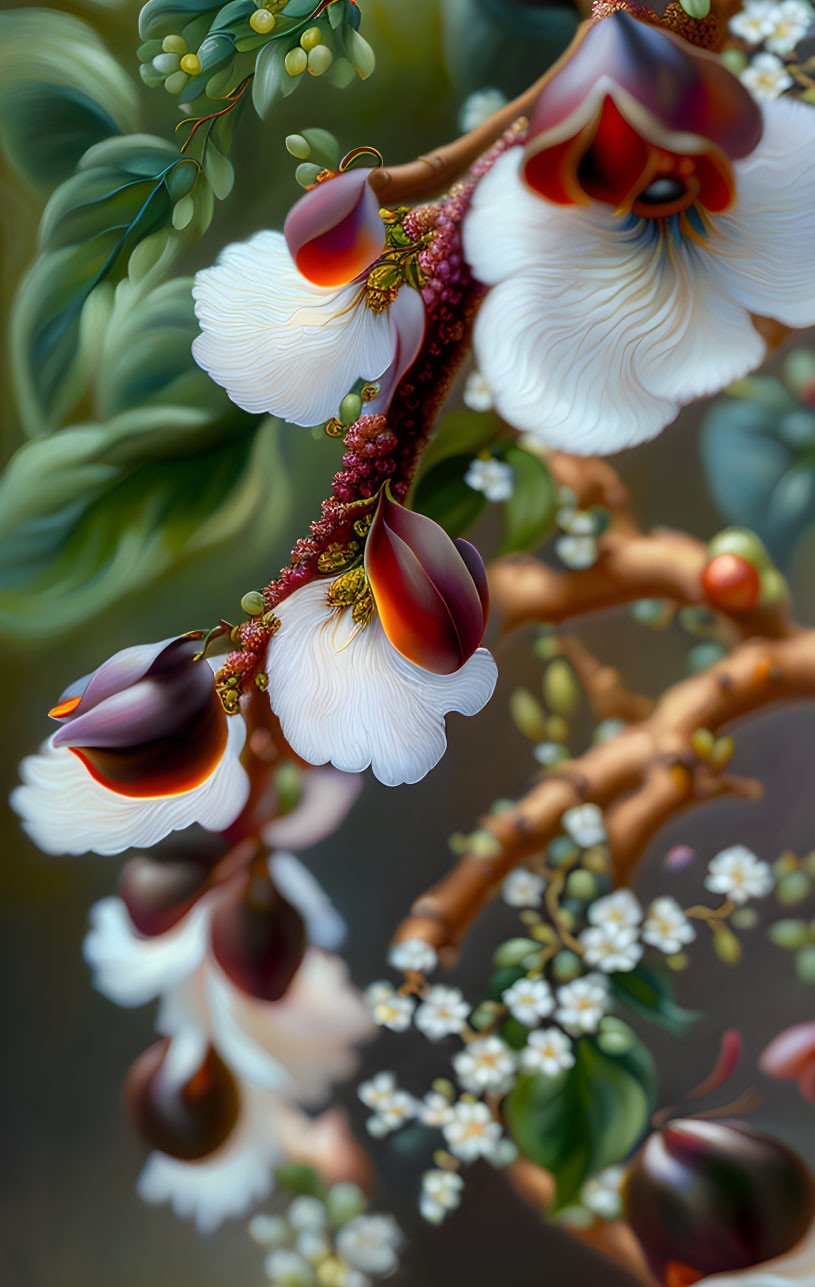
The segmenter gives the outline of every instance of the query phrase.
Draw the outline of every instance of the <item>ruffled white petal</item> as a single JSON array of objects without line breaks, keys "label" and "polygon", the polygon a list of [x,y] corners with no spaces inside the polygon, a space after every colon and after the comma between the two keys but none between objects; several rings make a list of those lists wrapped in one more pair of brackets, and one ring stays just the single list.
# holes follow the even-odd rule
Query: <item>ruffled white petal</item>
[{"label": "ruffled white petal", "polygon": [[716,1274],[703,1279],[698,1287],[743,1287],[811,1287],[815,1280],[815,1222],[809,1232],[796,1248],[782,1256],[758,1266],[732,1273]]},{"label": "ruffled white petal", "polygon": [[362,630],[353,622],[351,610],[333,611],[326,601],[327,581],[315,581],[294,592],[275,609],[282,623],[271,644],[268,657],[269,697],[287,741],[301,758],[317,765],[329,761],[345,772],[358,772],[370,766],[375,776],[387,786],[417,782],[440,760],[446,748],[445,715],[452,711],[474,716],[493,695],[498,670],[490,653],[480,648],[459,671],[447,676],[428,673],[406,659],[390,644],[377,618]]},{"label": "ruffled white petal", "polygon": [[342,945],[346,932],[346,924],[319,883],[309,870],[291,854],[276,853],[269,858],[269,871],[277,887],[285,898],[298,909],[304,920],[308,941],[314,946],[332,951]]},{"label": "ruffled white petal", "polygon": [[492,391],[497,409],[517,430],[531,432],[552,446],[575,452],[607,454],[654,437],[687,401],[716,391],[760,363],[766,349],[744,306],[728,296],[724,277],[713,273],[714,237],[708,249],[646,220],[622,219],[600,204],[563,209],[533,196],[519,178],[520,148],[506,153],[481,182],[464,225],[464,250],[477,278],[492,286],[475,322],[474,343],[478,366]]},{"label": "ruffled white petal", "polygon": [[273,820],[263,828],[263,839],[268,846],[291,850],[300,850],[309,848],[336,831],[359,796],[363,783],[362,775],[339,772],[331,767],[320,767],[303,774],[300,800],[291,812]]},{"label": "ruffled white petal", "polygon": [[22,784],[13,791],[9,802],[23,819],[23,829],[44,852],[55,854],[81,854],[90,850],[103,854],[117,854],[133,846],[151,847],[171,832],[195,823],[217,832],[229,826],[242,811],[249,794],[249,779],[239,760],[246,734],[245,722],[239,715],[228,719],[227,743],[221,760],[207,779],[191,791],[177,795],[137,800],[112,792],[94,780],[77,757],[65,747],[55,748],[47,741],[38,753],[23,760],[20,768]]},{"label": "ruffled white petal", "polygon": [[735,165],[738,199],[731,212],[717,218],[714,270],[723,288],[746,309],[796,327],[815,325],[815,114],[810,106],[784,98],[763,105],[764,133],[760,144],[749,157]]},{"label": "ruffled white petal", "polygon": [[209,900],[201,900],[170,932],[154,937],[145,937],[136,932],[122,899],[109,896],[95,904],[90,912],[91,928],[84,941],[84,957],[93,972],[93,984],[105,995],[119,1005],[130,1007],[144,1004],[178,985],[195,971],[205,955],[208,940]]},{"label": "ruffled white petal", "polygon": [[211,1232],[227,1218],[244,1215],[271,1190],[273,1168],[283,1160],[279,1139],[280,1104],[276,1096],[253,1086],[242,1084],[240,1088],[242,1109],[237,1126],[221,1148],[200,1161],[189,1162],[176,1159],[160,1152],[150,1153],[136,1185],[140,1196],[146,1202],[154,1205],[168,1202],[179,1217],[193,1219],[201,1232]]},{"label": "ruffled white petal", "polygon": [[246,242],[225,247],[215,266],[197,273],[193,290],[196,312],[202,331],[193,344],[193,357],[237,405],[252,413],[272,413],[298,425],[315,425],[336,415],[342,399],[358,378],[375,381],[387,371],[398,349],[396,322],[388,310],[377,315],[366,307],[359,282],[331,290],[311,284],[296,269],[281,233],[263,230]]}]

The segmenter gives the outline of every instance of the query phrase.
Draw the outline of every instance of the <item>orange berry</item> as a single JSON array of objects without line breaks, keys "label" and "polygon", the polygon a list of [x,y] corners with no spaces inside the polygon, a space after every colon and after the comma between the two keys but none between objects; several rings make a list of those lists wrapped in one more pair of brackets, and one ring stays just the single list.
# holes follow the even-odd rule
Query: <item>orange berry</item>
[{"label": "orange berry", "polygon": [[737,614],[753,611],[758,605],[761,589],[759,573],[754,566],[745,559],[737,555],[725,553],[710,559],[702,574],[702,585],[707,600],[711,606],[725,612]]}]

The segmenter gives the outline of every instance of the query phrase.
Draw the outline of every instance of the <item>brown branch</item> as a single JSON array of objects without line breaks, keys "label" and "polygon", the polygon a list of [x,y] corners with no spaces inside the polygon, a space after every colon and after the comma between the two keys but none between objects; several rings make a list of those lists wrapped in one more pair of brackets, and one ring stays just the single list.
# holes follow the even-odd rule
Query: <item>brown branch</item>
[{"label": "brown branch", "polygon": [[575,672],[585,692],[593,711],[599,720],[620,719],[627,723],[637,722],[647,717],[652,711],[654,704],[653,700],[643,695],[631,692],[624,687],[620,673],[617,669],[598,660],[577,636],[559,636],[558,641],[558,652],[568,660]]}]

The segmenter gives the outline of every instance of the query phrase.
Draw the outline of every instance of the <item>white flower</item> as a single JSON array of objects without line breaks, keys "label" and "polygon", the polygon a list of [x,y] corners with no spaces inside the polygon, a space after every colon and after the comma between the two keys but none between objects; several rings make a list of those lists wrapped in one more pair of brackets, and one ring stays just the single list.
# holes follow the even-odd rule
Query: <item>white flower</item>
[{"label": "white flower", "polygon": [[514,1018],[529,1027],[534,1027],[539,1023],[541,1018],[548,1016],[554,1008],[554,1000],[550,986],[544,978],[534,978],[532,979],[519,979],[509,988],[503,992],[502,999]]},{"label": "white flower", "polygon": [[434,948],[423,940],[419,939],[403,940],[391,948],[388,957],[388,963],[395,969],[405,971],[413,971],[426,974],[432,971],[438,963],[438,957]]},{"label": "white flower", "polygon": [[453,1111],[450,1100],[443,1094],[436,1092],[428,1092],[419,1106],[419,1116],[422,1124],[431,1127],[442,1127],[452,1119]]},{"label": "white flower", "polygon": [[537,744],[533,749],[533,756],[539,763],[547,767],[561,763],[564,759],[568,758],[568,750],[562,743],[550,742],[543,742]]},{"label": "white flower", "polygon": [[502,897],[507,904],[514,907],[534,907],[540,905],[545,888],[546,883],[544,879],[525,868],[516,868],[503,881],[501,887]]},{"label": "white flower", "polygon": [[384,1071],[377,1074],[370,1080],[360,1084],[358,1088],[358,1095],[361,1101],[374,1112],[374,1116],[366,1123],[369,1133],[379,1138],[402,1126],[416,1115],[419,1107],[414,1097],[398,1087],[393,1072]]},{"label": "white flower", "polygon": [[498,1036],[489,1036],[472,1041],[453,1057],[452,1063],[459,1081],[464,1090],[474,1094],[491,1093],[504,1094],[510,1089],[514,1081],[516,1069],[516,1059],[510,1047]]},{"label": "white flower", "polygon": [[462,105],[459,114],[459,125],[462,131],[466,133],[476,128],[481,124],[491,115],[506,105],[507,100],[505,96],[500,90],[493,88],[487,88],[469,94]]},{"label": "white flower", "polygon": [[151,847],[170,833],[197,823],[211,831],[223,831],[241,814],[249,793],[249,778],[240,761],[247,730],[241,715],[227,719],[227,741],[222,757],[208,778],[190,791],[161,797],[128,797],[109,789],[91,777],[81,760],[66,746],[54,747],[49,739],[37,754],[26,757],[20,765],[21,785],[15,788],[10,797],[10,805],[23,818],[23,829],[39,848],[50,854],[81,854],[90,850],[102,854],[117,854],[131,847]]},{"label": "white flower", "polygon": [[740,78],[758,101],[769,102],[775,100],[795,83],[781,59],[775,53],[766,52],[755,55],[749,65],[740,73]]},{"label": "white flower", "polygon": [[584,959],[587,965],[596,966],[604,972],[626,972],[633,969],[642,956],[643,950],[638,940],[638,930],[634,928],[619,928],[608,924],[588,927],[578,936],[585,950]]},{"label": "white flower", "polygon": [[597,900],[590,905],[588,911],[588,919],[592,925],[622,928],[630,928],[639,925],[642,918],[642,910],[638,900],[630,890],[623,888],[615,891],[611,894]]},{"label": "white flower", "polygon": [[597,523],[594,515],[587,511],[580,510],[571,505],[560,509],[556,516],[557,523],[563,530],[574,536],[587,536],[596,535],[597,529]]},{"label": "white flower", "polygon": [[336,1235],[336,1247],[339,1254],[347,1260],[351,1266],[363,1272],[378,1276],[384,1276],[394,1271],[398,1265],[398,1249],[402,1239],[401,1231],[392,1216],[371,1214],[357,1216],[347,1223]]},{"label": "white flower", "polygon": [[603,843],[606,839],[606,833],[602,811],[596,804],[588,803],[583,805],[576,806],[566,811],[561,818],[561,823],[564,829],[574,842],[582,848],[588,848],[596,844]]},{"label": "white flower", "polygon": [[561,535],[555,542],[555,550],[557,555],[566,567],[578,571],[587,569],[596,563],[599,555],[599,550],[596,538],[592,535]]},{"label": "white flower", "polygon": [[358,1088],[358,1096],[363,1104],[375,1111],[379,1111],[380,1107],[385,1105],[398,1089],[395,1074],[390,1071],[380,1071],[373,1078],[361,1083]]},{"label": "white flower", "polygon": [[506,501],[512,496],[514,488],[514,471],[512,466],[494,457],[486,458],[477,457],[472,460],[464,477],[465,483],[474,490],[483,492],[488,500],[494,502]]},{"label": "white flower", "polygon": [[290,1236],[290,1230],[285,1220],[281,1216],[264,1213],[258,1213],[252,1217],[247,1226],[249,1235],[258,1245],[266,1247],[280,1245],[289,1240]]},{"label": "white flower", "polygon": [[471,1162],[480,1157],[491,1159],[494,1155],[501,1138],[501,1126],[494,1119],[487,1105],[481,1102],[459,1101],[453,1108],[452,1120],[444,1126],[443,1131],[449,1150],[462,1161]]},{"label": "white flower", "polygon": [[[737,199],[725,213],[705,216],[704,235],[685,236],[673,221],[666,236],[660,219],[636,218],[597,201],[561,207],[528,191],[520,176],[523,148],[510,148],[479,183],[463,225],[463,248],[476,278],[490,288],[475,320],[475,358],[494,395],[496,409],[515,429],[537,435],[550,446],[584,454],[606,454],[652,438],[672,421],[681,405],[722,388],[762,363],[767,347],[751,323],[751,314],[773,317],[792,327],[815,323],[815,260],[801,258],[800,247],[815,240],[815,117],[807,105],[783,100],[763,105],[764,136],[749,156],[733,162]],[[754,91],[774,95],[793,82],[785,71],[756,62],[742,77]]]},{"label": "white flower", "polygon": [[742,40],[751,45],[761,44],[773,29],[772,17],[779,7],[771,0],[748,0],[742,10],[731,17],[728,24],[730,31]]},{"label": "white flower", "polygon": [[405,1032],[410,1026],[416,1004],[412,997],[402,995],[389,984],[384,982],[371,985],[366,992],[366,998],[371,1006],[374,1022],[395,1032]]},{"label": "white flower", "polygon": [[424,1218],[434,1223],[440,1223],[447,1213],[460,1205],[464,1181],[457,1172],[435,1169],[424,1173],[422,1177],[422,1192],[420,1202],[420,1211]]},{"label": "white flower", "polygon": [[696,1287],[767,1287],[808,1287],[815,1282],[815,1220],[802,1240],[791,1250],[772,1260],[763,1262],[738,1271],[718,1273],[700,1280]]},{"label": "white flower", "polygon": [[463,394],[463,401],[470,409],[480,412],[485,412],[492,409],[493,401],[490,389],[480,372],[473,370],[466,379]]},{"label": "white flower", "polygon": [[269,697],[286,739],[296,753],[313,765],[330,761],[344,772],[359,772],[370,765],[375,776],[388,786],[419,781],[438,761],[446,749],[445,716],[450,710],[473,716],[484,707],[496,685],[497,669],[491,653],[480,647],[457,672],[445,675],[430,673],[409,661],[390,643],[376,615],[366,627],[354,622],[351,608],[333,608],[327,598],[333,582],[318,579],[293,592],[274,609],[281,624],[271,642],[268,655]]},{"label": "white flower", "polygon": [[298,851],[307,849],[336,832],[360,794],[364,780],[361,774],[342,773],[330,766],[312,767],[300,775],[299,799],[294,808],[264,825],[261,835],[268,848]]},{"label": "white flower", "polygon": [[735,903],[745,903],[751,899],[764,897],[772,890],[774,882],[772,871],[768,863],[759,860],[753,852],[743,845],[735,845],[721,852],[711,860],[704,884],[707,889],[725,896]]},{"label": "white flower", "polygon": [[319,1230],[323,1229],[327,1222],[327,1211],[324,1203],[314,1196],[308,1195],[299,1195],[290,1204],[287,1213],[287,1220],[293,1229],[300,1232]]},{"label": "white flower", "polygon": [[560,1024],[570,1032],[576,1034],[595,1031],[608,1006],[608,985],[606,979],[600,974],[592,973],[561,986],[557,992],[558,1008],[555,1013],[555,1017]]},{"label": "white flower", "polygon": [[575,1062],[571,1041],[560,1029],[552,1027],[530,1033],[527,1045],[521,1052],[521,1062],[524,1070],[533,1073],[538,1073],[548,1076],[555,1076],[573,1066]]},{"label": "white flower", "polygon": [[364,286],[356,281],[333,289],[315,285],[301,275],[291,259],[283,234],[264,230],[243,243],[230,244],[221,253],[215,266],[197,273],[193,293],[201,333],[192,344],[195,360],[238,406],[254,414],[267,412],[299,425],[314,426],[336,415],[339,404],[358,378],[383,381],[379,398],[367,405],[368,412],[384,409],[386,372],[398,365],[404,372],[415,358],[424,330],[424,307],[419,292],[405,287],[388,309],[377,313],[366,306]]},{"label": "white flower", "polygon": [[461,1033],[465,1027],[470,1008],[460,989],[437,985],[426,990],[423,1000],[416,1013],[415,1024],[433,1042],[447,1036]]},{"label": "white flower", "polygon": [[614,1220],[619,1219],[622,1211],[621,1188],[625,1172],[623,1166],[613,1166],[607,1168],[590,1179],[583,1187],[581,1195],[582,1202],[594,1215],[604,1220]]},{"label": "white flower", "polygon": [[267,1256],[264,1267],[267,1275],[276,1287],[309,1287],[317,1282],[314,1271],[308,1261],[298,1252],[286,1249],[277,1249]]},{"label": "white flower", "polygon": [[811,30],[815,21],[815,9],[805,0],[782,0],[781,4],[773,5],[767,19],[768,29],[765,40],[766,48],[779,56],[793,52],[797,45]]},{"label": "white flower", "polygon": [[663,896],[656,899],[651,905],[642,929],[643,942],[669,955],[679,953],[684,945],[693,941],[696,937],[696,931],[677,901],[671,896]]}]

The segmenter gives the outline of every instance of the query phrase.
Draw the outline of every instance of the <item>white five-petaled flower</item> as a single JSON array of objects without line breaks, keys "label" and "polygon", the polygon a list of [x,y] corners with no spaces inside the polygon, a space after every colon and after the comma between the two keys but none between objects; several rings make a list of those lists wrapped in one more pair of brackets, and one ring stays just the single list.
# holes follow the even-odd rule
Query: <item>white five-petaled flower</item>
[{"label": "white five-petaled flower", "polygon": [[442,1127],[452,1119],[452,1105],[447,1096],[439,1092],[432,1091],[427,1094],[418,1106],[418,1114],[422,1124],[431,1127]]},{"label": "white five-petaled flower", "polygon": [[395,1032],[405,1032],[410,1026],[416,1004],[414,997],[402,995],[386,981],[371,984],[366,991],[366,998],[370,1006],[374,1022]]},{"label": "white five-petaled flower", "polygon": [[464,1100],[458,1102],[453,1109],[451,1121],[444,1126],[443,1131],[449,1150],[463,1162],[473,1162],[481,1156],[491,1160],[496,1156],[502,1136],[501,1126],[494,1118],[487,1105],[482,1102],[471,1102]]},{"label": "white five-petaled flower", "polygon": [[728,24],[730,31],[740,39],[751,45],[761,44],[772,30],[772,15],[781,7],[772,0],[747,0],[742,9],[730,18]]},{"label": "white five-petaled flower", "polygon": [[422,1192],[420,1202],[420,1212],[425,1219],[433,1223],[440,1223],[447,1213],[460,1205],[464,1181],[460,1175],[453,1171],[434,1169],[424,1173],[422,1177]]},{"label": "white five-petaled flower", "polygon": [[365,1214],[354,1217],[338,1232],[335,1240],[337,1251],[353,1268],[376,1277],[383,1277],[393,1272],[398,1266],[398,1250],[402,1240],[401,1231],[392,1216],[372,1214]]},{"label": "white five-petaled flower", "polygon": [[755,55],[748,66],[740,73],[740,78],[757,100],[764,102],[773,102],[795,83],[782,60],[774,52],[764,52]]},{"label": "white five-petaled flower", "polygon": [[581,571],[593,566],[597,561],[599,554],[599,549],[596,537],[592,535],[581,535],[563,534],[555,540],[555,551],[564,565],[575,571]]},{"label": "white five-petaled flower", "polygon": [[772,890],[774,882],[772,871],[768,863],[759,860],[755,854],[744,845],[735,845],[722,851],[711,860],[704,884],[707,889],[725,896],[733,902],[744,903],[751,899],[764,897]]},{"label": "white five-petaled flower", "polygon": [[488,501],[497,502],[507,501],[512,495],[514,490],[514,471],[511,465],[494,457],[476,457],[471,462],[465,475],[464,481],[472,489],[484,493]]},{"label": "white five-petaled flower", "polygon": [[573,807],[565,812],[560,820],[563,828],[573,841],[582,848],[588,848],[596,844],[603,843],[606,839],[606,832],[604,824],[602,811],[596,804],[589,803]]},{"label": "white five-petaled flower", "polygon": [[575,1035],[586,1032],[595,1032],[608,1007],[609,996],[607,980],[601,974],[591,973],[560,987],[557,991],[558,1008],[555,1013],[555,1019],[569,1032]]},{"label": "white five-petaled flower", "polygon": [[765,46],[775,54],[784,55],[791,53],[802,39],[810,33],[815,23],[815,10],[807,0],[784,0],[779,4],[773,5],[767,19],[769,29],[765,38]]},{"label": "white five-petaled flower", "polygon": [[427,989],[415,1017],[416,1026],[429,1039],[435,1041],[447,1036],[461,1033],[465,1028],[470,1007],[459,988],[436,985]]},{"label": "white five-petaled flower", "polygon": [[310,1262],[298,1251],[285,1248],[279,1248],[270,1253],[266,1258],[264,1268],[274,1287],[312,1287],[317,1281]]},{"label": "white five-petaled flower", "polygon": [[459,1081],[465,1091],[479,1095],[485,1093],[505,1094],[512,1086],[516,1070],[516,1061],[513,1051],[500,1037],[494,1035],[473,1040],[453,1057],[453,1066]]},{"label": "white five-petaled flower", "polygon": [[501,891],[504,901],[512,907],[536,907],[541,903],[546,883],[542,877],[524,868],[517,868],[508,875],[502,883]]},{"label": "white five-petaled flower", "polygon": [[366,1124],[370,1134],[379,1138],[399,1128],[416,1115],[419,1106],[412,1095],[398,1087],[393,1072],[384,1071],[377,1074],[370,1080],[360,1084],[358,1091],[359,1098],[365,1105],[373,1110],[373,1115]]},{"label": "white five-petaled flower", "polygon": [[588,927],[578,936],[585,950],[584,959],[587,965],[594,966],[607,973],[631,971],[641,958],[643,950],[638,940],[638,929],[631,927],[619,927],[608,923]]},{"label": "white five-petaled flower", "polygon": [[479,647],[459,669],[449,674],[437,674],[421,668],[402,655],[389,640],[376,613],[366,626],[355,621],[352,607],[335,607],[330,601],[332,581],[318,579],[294,591],[274,609],[281,623],[268,648],[268,695],[286,739],[298,755],[313,764],[333,763],[339,770],[355,772],[370,767],[377,778],[387,785],[416,782],[426,775],[444,753],[446,745],[445,715],[452,711],[474,716],[491,697],[497,678],[496,663],[488,651]]},{"label": "white five-petaled flower", "polygon": [[642,918],[642,909],[636,897],[630,890],[623,888],[593,902],[588,908],[588,919],[592,925],[619,928],[631,928],[639,925]]},{"label": "white five-petaled flower", "polygon": [[480,372],[473,370],[467,377],[462,395],[464,403],[472,410],[483,412],[491,410],[493,405],[492,393]]},{"label": "white five-petaled flower", "polygon": [[582,1203],[595,1215],[604,1220],[615,1220],[620,1217],[622,1210],[621,1188],[625,1172],[623,1167],[614,1165],[605,1169],[586,1182],[582,1189],[581,1196]]},{"label": "white five-petaled flower", "polygon": [[434,948],[423,940],[419,939],[410,939],[395,944],[390,950],[388,957],[388,963],[395,969],[405,971],[413,971],[426,974],[432,971],[438,963],[438,957]]},{"label": "white five-petaled flower", "polygon": [[524,1071],[553,1077],[574,1066],[575,1059],[570,1038],[558,1028],[550,1027],[530,1033],[527,1045],[521,1052],[521,1063]]},{"label": "white five-petaled flower", "polygon": [[554,998],[548,982],[542,978],[523,978],[518,980],[502,993],[502,999],[512,1016],[527,1027],[534,1027],[539,1024],[540,1020],[550,1014],[554,1008]]},{"label": "white five-petaled flower", "polygon": [[683,946],[693,941],[696,936],[696,931],[679,904],[673,896],[661,896],[652,902],[642,929],[642,938],[645,943],[669,955],[679,953]]}]

